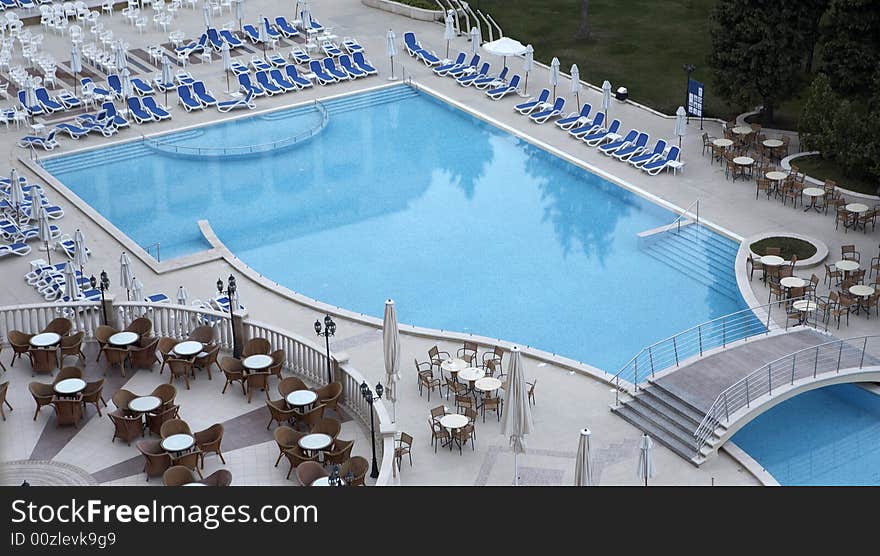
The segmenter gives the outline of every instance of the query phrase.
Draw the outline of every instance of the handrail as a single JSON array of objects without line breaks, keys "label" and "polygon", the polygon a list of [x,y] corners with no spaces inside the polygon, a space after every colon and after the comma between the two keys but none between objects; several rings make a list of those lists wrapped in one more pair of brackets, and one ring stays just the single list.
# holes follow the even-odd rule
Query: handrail
[{"label": "handrail", "polygon": [[156,243],[148,245],[149,246],[144,247],[144,249],[148,254],[151,248],[156,247],[157,254],[156,257],[157,262],[161,262],[160,253],[160,242],[156,242]]},{"label": "handrail", "polygon": [[[706,351],[719,347],[724,348],[730,343],[741,340],[745,341],[756,336],[769,334],[775,325],[772,320],[773,309],[781,307],[783,311],[789,303],[803,298],[798,297],[774,302],[737,311],[699,324],[654,343],[642,349],[621,367],[611,380],[615,386],[615,404],[619,403],[619,393],[622,381],[629,381],[637,391],[641,380],[655,377],[656,373],[672,366],[678,367],[682,361],[695,356],[702,357]],[[786,318],[786,330],[788,325]]]},{"label": "handrail", "polygon": [[470,6],[469,3],[463,0],[457,0],[462,7],[463,11],[467,14],[469,13],[473,18],[480,35],[480,39],[482,42],[482,27],[478,17]]},{"label": "handrail", "polygon": [[498,23],[492,18],[491,14],[486,13],[486,16],[491,23],[497,28],[499,36],[500,39],[504,36],[503,33],[502,29]]},{"label": "handrail", "polygon": [[[744,408],[750,407],[752,401],[764,395],[772,395],[774,387],[779,388],[784,382],[793,385],[796,380],[811,376],[815,379],[819,374],[839,373],[842,368],[863,368],[869,340],[880,338],[879,334],[836,340],[805,348],[781,357],[760,367],[721,392],[716,398],[699,425],[693,433],[698,443],[697,453],[708,443],[709,438],[721,423],[722,415],[726,423],[730,423],[730,415]],[[852,344],[862,342],[860,349]]]},{"label": "handrail", "polygon": [[481,10],[477,9],[475,14],[482,18],[486,25],[489,36],[488,38],[490,42],[494,41],[494,35],[493,31],[492,26],[489,21],[486,17]]},{"label": "handrail", "polygon": [[672,227],[677,225],[677,231],[681,232],[680,231],[681,225],[682,218],[683,219],[690,214],[690,209],[696,205],[696,210],[695,217],[696,215],[695,223],[699,225],[699,199],[694,199],[688,206],[675,220],[666,227],[668,232]]}]

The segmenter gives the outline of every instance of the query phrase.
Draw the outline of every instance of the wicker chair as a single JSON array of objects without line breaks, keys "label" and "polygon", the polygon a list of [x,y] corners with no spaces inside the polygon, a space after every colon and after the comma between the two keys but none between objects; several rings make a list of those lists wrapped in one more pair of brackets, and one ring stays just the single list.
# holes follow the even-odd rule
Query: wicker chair
[{"label": "wicker chair", "polygon": [[245,380],[247,392],[248,403],[250,403],[252,399],[253,390],[260,389],[266,392],[267,400],[268,398],[268,377],[271,376],[269,372],[251,372],[246,375]]},{"label": "wicker chair", "polygon": [[447,410],[445,406],[438,406],[430,409],[431,421],[436,422],[447,414]]},{"label": "wicker chair", "polygon": [[114,328],[106,325],[101,325],[96,328],[94,335],[95,339],[99,345],[99,352],[95,360],[98,361],[109,343],[109,338],[119,331]]},{"label": "wicker chair", "polygon": [[130,366],[135,369],[152,369],[155,363],[159,361],[157,354],[157,346],[159,342],[159,338],[149,338],[141,336],[140,346],[133,346],[129,348]]},{"label": "wicker chair", "polygon": [[334,411],[338,411],[337,407],[339,399],[343,392],[343,386],[341,382],[335,381],[316,390],[317,398],[317,403],[325,405],[328,409],[333,409]]},{"label": "wicker chair", "polygon": [[226,464],[221,451],[221,444],[223,437],[224,429],[221,423],[217,423],[204,430],[198,431],[193,434],[196,446],[201,450],[201,466],[204,470],[204,458],[207,453],[216,453],[219,457],[224,465]]},{"label": "wicker chair", "polygon": [[180,405],[163,406],[154,412],[146,413],[146,423],[148,428],[151,433],[161,436],[161,427],[167,422],[179,419],[179,413]]},{"label": "wicker chair", "polygon": [[42,331],[44,333],[50,333],[48,332],[56,333],[62,337],[68,335],[72,329],[72,324],[70,320],[64,317],[59,317],[52,320]]},{"label": "wicker chair", "polygon": [[283,450],[283,453],[290,463],[290,467],[286,477],[289,481],[291,472],[302,463],[309,461],[316,461],[317,456],[307,456],[298,445],[291,448]]},{"label": "wicker chair", "polygon": [[325,465],[341,465],[350,458],[354,443],[354,441],[339,440],[335,439],[330,450],[324,452],[324,461]]},{"label": "wicker chair", "polygon": [[243,349],[242,356],[244,358],[252,355],[261,354],[268,355],[271,349],[269,341],[264,338],[253,338],[247,341]]},{"label": "wicker chair", "polygon": [[825,268],[825,278],[823,282],[829,282],[829,287],[839,283],[842,277],[842,272],[835,267],[828,264],[824,264]]},{"label": "wicker chair", "polygon": [[85,364],[85,356],[82,350],[82,345],[85,333],[81,331],[72,335],[62,336],[60,344],[62,362],[66,356],[75,356]]},{"label": "wicker chair", "polygon": [[306,461],[297,466],[296,471],[296,475],[299,481],[302,486],[309,486],[316,480],[323,477],[328,477],[329,473],[324,469],[320,463],[313,461]]},{"label": "wicker chair", "polygon": [[303,437],[306,433],[298,431],[288,426],[278,426],[274,432],[274,437],[279,449],[279,455],[274,466],[277,467],[281,459],[284,455],[285,450],[297,447],[299,439]]},{"label": "wicker chair", "polygon": [[137,448],[145,459],[144,470],[147,482],[152,477],[162,475],[172,466],[171,456],[161,448],[160,441],[156,440],[146,440],[137,442]]},{"label": "wicker chair", "polygon": [[476,404],[472,396],[468,394],[460,395],[460,394],[455,396],[455,401],[457,409],[461,410],[469,408],[475,411],[476,407]]},{"label": "wicker chair", "polygon": [[324,418],[323,416],[325,408],[326,407],[320,404],[303,413],[296,412],[297,420],[297,425],[302,424],[309,430]]},{"label": "wicker chair", "polygon": [[450,392],[457,396],[461,395],[465,395],[468,393],[468,389],[467,385],[457,381],[454,377],[445,377],[447,392],[446,399],[449,399]]},{"label": "wicker chair", "polygon": [[111,400],[114,404],[116,408],[124,412],[127,412],[129,403],[134,399],[138,397],[137,395],[125,389],[120,389],[111,396]]},{"label": "wicker chair", "polygon": [[[283,423],[292,423],[297,416],[296,410],[292,408],[288,408],[284,399],[272,400],[270,399],[265,402],[270,413],[270,420],[266,428],[269,429],[272,423],[277,422],[280,426]],[[278,427],[283,429],[283,426]]]},{"label": "wicker chair", "polygon": [[335,439],[341,431],[341,422],[335,419],[325,417],[309,425],[309,429],[310,433],[319,433],[328,435]]},{"label": "wicker chair", "polygon": [[170,375],[168,383],[171,384],[176,377],[180,376],[184,378],[187,390],[190,390],[189,375],[193,373],[193,364],[190,360],[171,357],[165,361],[168,364]]},{"label": "wicker chair", "polygon": [[167,469],[163,474],[163,484],[166,486],[180,486],[197,481],[193,473],[189,468],[180,465],[176,465]]},{"label": "wicker chair", "polygon": [[130,445],[131,441],[139,437],[143,437],[143,421],[140,416],[130,416],[123,413],[119,408],[107,414],[113,423],[115,428],[112,443],[118,437]]},{"label": "wicker chair", "polygon": [[173,405],[177,394],[176,387],[170,384],[164,383],[159,385],[152,391],[150,395],[160,398],[163,406],[167,407]]},{"label": "wicker chair", "polygon": [[80,367],[68,366],[61,369],[54,378],[52,384],[56,384],[62,380],[73,378],[77,378],[82,379],[83,375],[83,371]]},{"label": "wicker chair", "polygon": [[56,413],[56,420],[57,426],[68,425],[72,425],[76,428],[78,422],[82,419],[83,415],[82,396],[78,394],[74,397],[69,397],[61,398],[57,397],[53,398],[52,403]]},{"label": "wicker chair", "polygon": [[240,360],[230,357],[224,357],[220,360],[218,365],[223,373],[224,373],[226,382],[221,393],[224,394],[228,386],[235,382],[241,383],[242,393],[246,395],[244,374],[243,370],[244,368]]},{"label": "wicker chair", "polygon": [[307,390],[308,388],[302,380],[296,377],[288,377],[279,381],[277,388],[280,395],[284,398],[292,392],[300,390]]},{"label": "wicker chair", "polygon": [[200,481],[207,486],[227,487],[231,485],[232,481],[232,473],[225,469],[219,469],[206,477]]},{"label": "wicker chair", "polygon": [[462,453],[462,446],[470,441],[471,448],[475,451],[475,442],[473,442],[475,428],[473,424],[469,423],[463,427],[453,430],[452,434],[452,438],[458,445],[461,456]]},{"label": "wicker chair", "polygon": [[341,466],[339,475],[344,478],[351,472],[353,479],[349,482],[349,486],[365,486],[365,478],[370,464],[364,457],[356,456],[350,459]]},{"label": "wicker chair", "polygon": [[191,429],[187,423],[180,419],[172,419],[162,423],[160,430],[160,435],[163,439],[176,434],[183,434],[192,435]]},{"label": "wicker chair", "polygon": [[31,348],[28,352],[32,368],[32,376],[36,373],[47,373],[51,374],[58,366],[58,358],[56,348]]},{"label": "wicker chair", "polygon": [[11,405],[10,405],[6,398],[9,384],[9,380],[1,384],[0,385],[0,416],[4,422],[6,419],[5,414],[3,408],[4,405],[8,407],[11,412],[13,409]]},{"label": "wicker chair", "polygon": [[215,331],[214,327],[210,326],[199,326],[192,330],[188,336],[188,340],[198,341],[204,345],[210,345],[214,343]]},{"label": "wicker chair", "polygon": [[28,386],[30,392],[36,404],[36,410],[34,416],[34,420],[36,420],[41,408],[47,405],[51,405],[54,394],[54,390],[52,385],[38,382],[31,382]]},{"label": "wicker chair", "polygon": [[120,369],[122,377],[125,377],[125,362],[128,357],[129,351],[125,348],[119,348],[108,345],[102,349],[110,369],[111,368],[118,365]]},{"label": "wicker chair", "polygon": [[449,442],[451,438],[448,430],[443,427],[437,422],[431,419],[428,419],[428,424],[432,435],[431,442],[436,454],[437,446],[441,445],[441,441]]},{"label": "wicker chair", "polygon": [[172,351],[175,345],[178,343],[176,339],[169,337],[160,337],[157,346],[162,364],[160,368],[160,375],[163,372],[168,360],[173,357]]},{"label": "wicker chair", "polygon": [[407,455],[408,457],[412,468],[413,463],[411,455],[411,451],[413,442],[413,437],[405,432],[401,432],[401,437],[396,442],[394,453],[394,459],[397,464],[398,470],[401,471],[402,456]]},{"label": "wicker chair", "polygon": [[29,342],[33,335],[24,333],[16,330],[11,330],[8,334],[8,339],[13,351],[13,356],[11,362],[11,366],[14,366],[15,360],[25,354],[27,354],[31,347]]},{"label": "wicker chair", "polygon": [[852,260],[860,263],[860,253],[856,250],[856,246],[853,244],[846,245],[841,245],[841,258],[844,260]]},{"label": "wicker chair", "polygon": [[137,333],[139,337],[144,338],[149,336],[152,331],[152,324],[151,320],[145,317],[140,317],[132,321],[124,330],[124,331]]},{"label": "wicker chair", "polygon": [[272,363],[267,369],[270,374],[275,375],[280,381],[282,378],[282,373],[286,355],[282,348],[271,353]]},{"label": "wicker chair", "polygon": [[439,372],[440,371],[442,362],[447,359],[451,359],[451,356],[449,352],[439,350],[438,346],[436,345],[429,349],[428,353],[432,371],[435,366]]},{"label": "wicker chair", "polygon": [[500,417],[502,409],[502,399],[498,396],[487,396],[489,395],[483,397],[482,403],[480,405],[483,423],[485,420],[486,411],[495,411],[497,419],[500,421]]},{"label": "wicker chair", "polygon": [[458,349],[456,354],[458,358],[462,359],[466,361],[471,365],[475,364],[477,358],[478,346],[476,342],[465,341],[463,347]]},{"label": "wicker chair", "polygon": [[424,387],[428,392],[428,400],[430,403],[430,393],[436,388],[442,395],[441,388],[441,384],[439,378],[434,378],[433,374],[429,371],[423,371],[419,373],[419,386],[420,396]]},{"label": "wicker chair", "polygon": [[217,360],[220,349],[220,345],[216,345],[209,347],[204,351],[205,355],[198,357],[194,360],[194,366],[207,372],[208,379],[212,381],[211,368],[212,365],[219,367]]}]

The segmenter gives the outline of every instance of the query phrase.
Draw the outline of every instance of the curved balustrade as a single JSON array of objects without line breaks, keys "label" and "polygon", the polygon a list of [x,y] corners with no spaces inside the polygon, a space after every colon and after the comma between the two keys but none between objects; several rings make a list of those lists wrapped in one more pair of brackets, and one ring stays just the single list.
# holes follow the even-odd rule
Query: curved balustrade
[{"label": "curved balustrade", "polygon": [[18,330],[30,334],[38,333],[42,330],[54,319],[60,317],[66,317],[72,321],[75,329],[85,331],[87,337],[93,337],[95,329],[102,324],[101,304],[92,302],[72,302],[70,303],[47,303],[23,305],[0,307],[0,341],[5,342],[10,330]]},{"label": "curved balustrade", "polygon": [[153,334],[161,336],[166,336],[181,340],[189,336],[190,332],[198,326],[205,325],[215,326],[217,338],[223,348],[229,350],[233,349],[232,334],[232,322],[228,313],[189,306],[166,303],[126,302],[116,302],[114,306],[120,321],[118,326],[125,327],[135,319],[141,317],[148,317],[153,322]]}]

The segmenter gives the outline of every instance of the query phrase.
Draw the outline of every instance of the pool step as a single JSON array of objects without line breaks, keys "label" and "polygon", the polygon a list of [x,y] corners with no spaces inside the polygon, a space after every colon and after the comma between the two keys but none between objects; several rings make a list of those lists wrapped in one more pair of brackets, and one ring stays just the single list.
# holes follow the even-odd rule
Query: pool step
[{"label": "pool step", "polygon": [[352,95],[329,101],[323,103],[331,116],[344,113],[363,108],[395,102],[415,97],[419,95],[418,91],[409,86],[401,85],[402,86],[391,87],[379,90],[368,94]]},{"label": "pool step", "polygon": [[127,160],[147,155],[152,151],[141,141],[139,140],[112,147],[104,148],[77,154],[42,161],[42,165],[51,173],[56,175],[74,171],[80,171],[95,166],[113,162]]}]

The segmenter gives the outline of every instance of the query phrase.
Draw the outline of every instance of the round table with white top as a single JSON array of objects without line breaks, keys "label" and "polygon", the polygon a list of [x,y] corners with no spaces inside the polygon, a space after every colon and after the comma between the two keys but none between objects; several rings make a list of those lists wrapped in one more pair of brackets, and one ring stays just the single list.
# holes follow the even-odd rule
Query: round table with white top
[{"label": "round table with white top", "polygon": [[770,171],[765,174],[765,177],[769,180],[776,182],[779,182],[787,178],[788,174],[784,172],[778,171]]},{"label": "round table with white top", "polygon": [[128,405],[128,409],[134,413],[146,413],[159,408],[162,402],[160,398],[156,396],[141,396],[143,397],[138,397],[131,400]]},{"label": "round table with white top", "polygon": [[502,383],[499,379],[492,377],[486,377],[478,379],[475,382],[474,388],[482,392],[493,392],[501,388]]},{"label": "round table with white top", "polygon": [[458,358],[454,359],[448,359],[443,361],[440,366],[442,370],[454,375],[460,371],[469,367],[469,363],[465,360]]},{"label": "round table with white top", "polygon": [[844,273],[844,280],[848,277],[849,273],[858,270],[860,266],[859,262],[852,260],[848,259],[844,259],[836,262],[834,267],[836,268]]},{"label": "round table with white top", "polygon": [[319,462],[323,460],[323,451],[333,443],[333,438],[329,435],[322,433],[310,433],[298,439],[298,446],[308,453],[314,452],[318,452],[319,458]]},{"label": "round table with white top", "polygon": [[289,393],[285,398],[286,402],[291,406],[300,407],[309,406],[317,400],[317,393],[310,390],[297,390]]},{"label": "round table with white top", "polygon": [[329,481],[329,477],[321,477],[317,479],[316,479],[309,484],[309,486],[331,486]]},{"label": "round table with white top", "polygon": [[762,142],[763,146],[772,149],[780,147],[783,145],[783,141],[778,139],[767,139]]},{"label": "round table with white top", "polygon": [[84,390],[86,387],[86,382],[79,378],[69,378],[59,381],[53,385],[53,390],[60,396],[73,396]]},{"label": "round table with white top", "polygon": [[716,147],[725,148],[729,147],[733,145],[733,141],[729,139],[723,138],[719,138],[712,141],[712,142]]},{"label": "round table with white top", "polygon": [[850,286],[849,291],[854,296],[867,298],[875,293],[875,288],[870,286],[861,284]]},{"label": "round table with white top", "polygon": [[810,300],[797,300],[792,305],[793,308],[801,313],[800,322],[803,323],[807,318],[809,313],[813,312],[819,307],[814,301]]},{"label": "round table with white top", "polygon": [[753,133],[754,129],[750,126],[738,126],[731,129],[732,132],[738,135],[747,135]]},{"label": "round table with white top", "polygon": [[738,156],[733,159],[733,162],[737,167],[738,172],[734,174],[734,180],[739,172],[745,179],[745,172],[746,168],[750,168],[755,162],[754,158],[747,156]]},{"label": "round table with white top", "polygon": [[485,377],[485,371],[478,367],[468,367],[458,372],[458,379],[463,381],[474,382],[484,377]]},{"label": "round table with white top", "polygon": [[760,260],[761,263],[766,266],[780,266],[787,262],[782,257],[775,255],[767,255],[761,257]]},{"label": "round table with white top", "polygon": [[810,204],[803,210],[806,212],[813,208],[816,212],[820,212],[820,207],[816,203],[818,198],[823,197],[825,193],[824,189],[815,187],[810,187],[803,189],[802,194],[810,197]]},{"label": "round table with white top", "polygon": [[845,210],[855,215],[855,217],[851,225],[852,229],[859,229],[859,222],[858,217],[863,213],[867,212],[870,208],[869,206],[862,203],[852,203],[845,205]]},{"label": "round table with white top", "polygon": [[204,346],[200,341],[188,340],[176,344],[171,351],[175,354],[184,357],[191,357],[196,355],[202,351]]},{"label": "round table with white top", "polygon": [[109,337],[108,343],[114,346],[122,347],[131,345],[135,343],[139,340],[139,336],[136,332],[122,331],[124,332],[119,332]]},{"label": "round table with white top", "polygon": [[[443,416],[439,421],[441,426],[453,432],[464,427],[469,423],[469,419],[464,415],[454,413]],[[449,445],[452,450],[452,443],[450,440]]]},{"label": "round table with white top", "polygon": [[60,341],[61,337],[59,334],[52,332],[45,332],[36,335],[30,338],[29,342],[31,346],[39,348],[44,348],[57,345]]},{"label": "round table with white top", "polygon": [[797,277],[791,276],[793,277],[785,277],[780,280],[780,285],[786,288],[795,288],[804,287],[807,283],[804,279]]},{"label": "round table with white top", "polygon": [[272,359],[270,356],[262,354],[257,354],[246,357],[242,362],[243,365],[246,369],[254,371],[262,371],[269,367],[272,363]]},{"label": "round table with white top", "polygon": [[194,437],[188,434],[179,433],[169,436],[161,441],[161,447],[165,450],[169,452],[179,453],[189,449],[194,445],[195,441]]}]

